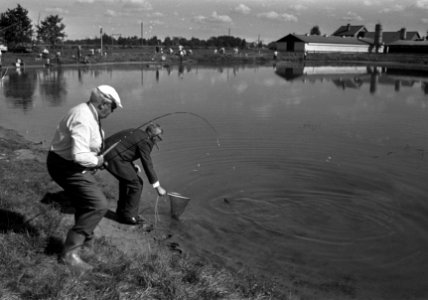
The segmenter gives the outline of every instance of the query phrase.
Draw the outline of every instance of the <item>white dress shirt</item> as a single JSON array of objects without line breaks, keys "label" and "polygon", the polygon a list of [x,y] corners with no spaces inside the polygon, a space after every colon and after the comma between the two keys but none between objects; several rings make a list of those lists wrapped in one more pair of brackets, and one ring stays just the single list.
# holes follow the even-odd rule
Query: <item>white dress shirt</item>
[{"label": "white dress shirt", "polygon": [[50,147],[50,150],[67,160],[71,160],[85,167],[89,168],[97,166],[99,160],[97,156],[101,149],[104,132],[100,128],[97,111],[91,103],[82,103],[70,109],[70,110],[67,114],[60,122],[56,129],[56,131]]}]

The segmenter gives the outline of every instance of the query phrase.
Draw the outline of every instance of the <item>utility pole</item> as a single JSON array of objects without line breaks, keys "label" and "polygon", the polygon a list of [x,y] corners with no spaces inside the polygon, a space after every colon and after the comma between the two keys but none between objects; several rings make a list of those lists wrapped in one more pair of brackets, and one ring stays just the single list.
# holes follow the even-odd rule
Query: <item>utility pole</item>
[{"label": "utility pole", "polygon": [[103,53],[103,29],[100,25],[100,44],[101,56]]},{"label": "utility pole", "polygon": [[143,22],[141,22],[141,44],[143,47]]},{"label": "utility pole", "polygon": [[[40,24],[40,13],[39,11],[38,16],[37,28],[39,28]],[[39,44],[40,40],[39,42],[39,38],[36,32],[36,36],[37,44]]]}]

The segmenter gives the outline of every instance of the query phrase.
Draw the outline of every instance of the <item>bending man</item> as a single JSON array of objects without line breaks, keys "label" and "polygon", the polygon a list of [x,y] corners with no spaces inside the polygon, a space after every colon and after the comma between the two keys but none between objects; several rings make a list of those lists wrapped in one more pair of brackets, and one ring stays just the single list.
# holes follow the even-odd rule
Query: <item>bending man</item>
[{"label": "bending man", "polygon": [[134,164],[134,161],[140,159],[144,170],[149,182],[156,190],[159,196],[165,195],[166,191],[161,187],[157,176],[153,166],[152,160],[150,155],[154,145],[158,142],[162,140],[161,136],[163,131],[158,124],[151,124],[146,127],[145,131],[138,129],[128,129],[119,132],[106,139],[106,147],[109,147],[118,141],[119,143],[114,149],[107,154],[105,158],[106,162],[105,166],[108,171],[119,180],[119,198],[116,212],[118,221],[125,224],[134,225],[144,222],[138,215],[139,211],[140,198],[143,188],[143,181],[137,173],[141,171],[138,165]]},{"label": "bending man", "polygon": [[75,224],[68,232],[60,259],[64,263],[84,271],[92,269],[92,267],[81,259],[78,252],[82,245],[92,246],[93,232],[96,227],[108,210],[108,201],[91,173],[86,170],[103,166],[104,158],[101,154],[104,133],[100,126],[100,119],[105,118],[113,112],[116,107],[122,107],[120,99],[115,89],[107,85],[102,85],[92,90],[89,101],[78,105],[72,108],[60,122],[56,130],[47,159],[47,165],[48,171],[53,180],[60,185],[71,198],[75,211]]}]

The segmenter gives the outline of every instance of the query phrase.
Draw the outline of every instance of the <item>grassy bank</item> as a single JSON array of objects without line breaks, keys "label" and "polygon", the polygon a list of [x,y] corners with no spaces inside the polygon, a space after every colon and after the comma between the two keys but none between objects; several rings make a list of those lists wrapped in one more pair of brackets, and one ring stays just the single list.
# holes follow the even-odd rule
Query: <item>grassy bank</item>
[{"label": "grassy bank", "polygon": [[[227,64],[231,63],[248,64],[263,64],[272,62],[272,51],[267,49],[250,49],[236,53],[229,51],[223,54],[214,54],[213,49],[195,49],[192,54],[189,54],[181,58],[176,54],[163,54],[155,53],[154,47],[145,47],[143,48],[113,48],[105,52],[105,55],[93,54],[86,49],[78,61],[75,49],[59,49],[60,54],[58,62],[54,53],[55,51],[49,55],[51,65],[56,67],[59,63],[65,66],[88,65],[104,63],[127,62],[139,62],[151,64],[156,64],[173,65],[182,63],[185,64],[194,64],[198,63],[211,64]],[[36,67],[44,67],[46,60],[41,57],[39,53],[19,53],[7,52],[3,54],[2,61],[3,67],[13,67],[17,58],[19,58],[23,61],[25,66]]]},{"label": "grassy bank", "polygon": [[[194,258],[168,247],[164,237],[158,236],[155,231],[148,233],[129,229],[133,226],[115,227],[118,236],[133,235],[139,237],[133,248],[140,247],[129,253],[123,251],[110,239],[103,235],[114,222],[105,218],[99,226],[104,229],[96,235],[94,253],[81,254],[85,259],[95,267],[93,272],[81,275],[75,274],[66,266],[58,263],[57,258],[62,246],[63,239],[72,222],[72,214],[68,213],[55,203],[41,203],[48,193],[54,194],[61,190],[51,181],[45,166],[46,150],[39,145],[26,141],[11,130],[0,129],[0,178],[2,187],[0,191],[0,299],[239,299],[290,299],[274,285],[252,275],[236,274],[221,268],[216,268],[198,258]],[[112,192],[104,187],[108,198],[114,202]]]},{"label": "grassy bank", "polygon": [[[237,54],[229,49],[224,54],[214,53],[212,49],[195,49],[192,53],[181,58],[176,54],[163,54],[155,53],[154,47],[134,48],[109,48],[104,55],[97,54],[91,55],[90,49],[86,49],[83,53],[80,61],[77,60],[75,48],[66,48],[57,50],[61,53],[58,62],[53,50],[50,56],[50,62],[51,66],[56,67],[59,63],[63,66],[76,66],[93,65],[105,63],[132,62],[161,65],[192,64],[217,65],[242,64],[271,65],[275,63],[297,63],[311,66],[316,65],[347,65],[351,64],[364,65],[372,65],[390,67],[400,67],[404,68],[428,70],[428,54],[360,53],[309,53],[304,57],[302,53],[286,52],[280,52],[276,60],[273,59],[273,51],[265,48],[261,49],[250,49],[240,50]],[[40,53],[17,53],[7,52],[3,54],[2,60],[3,68],[8,67],[13,67],[17,58],[22,59],[26,67],[45,67],[46,60],[40,57]]]}]

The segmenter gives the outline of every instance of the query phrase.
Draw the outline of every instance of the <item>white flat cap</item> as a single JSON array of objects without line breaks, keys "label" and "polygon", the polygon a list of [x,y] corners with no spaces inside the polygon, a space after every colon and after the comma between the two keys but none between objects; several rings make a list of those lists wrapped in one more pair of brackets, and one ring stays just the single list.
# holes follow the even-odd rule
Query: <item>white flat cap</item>
[{"label": "white flat cap", "polygon": [[117,107],[123,108],[121,104],[121,102],[120,98],[118,94],[114,88],[108,85],[101,85],[96,88],[101,96],[105,99],[105,100],[110,101],[115,103]]}]

